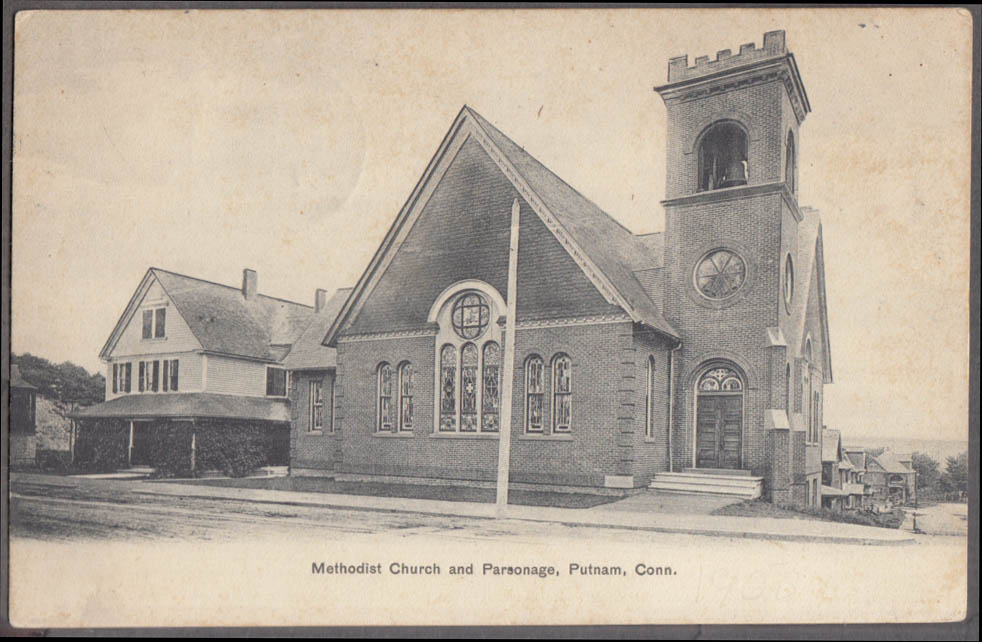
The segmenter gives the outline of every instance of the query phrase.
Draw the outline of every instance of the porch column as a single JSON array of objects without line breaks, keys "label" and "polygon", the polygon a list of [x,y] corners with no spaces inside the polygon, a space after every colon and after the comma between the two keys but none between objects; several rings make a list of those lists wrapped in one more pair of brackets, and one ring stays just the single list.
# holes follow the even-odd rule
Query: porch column
[{"label": "porch column", "polygon": [[128,468],[132,466],[131,460],[134,443],[134,421],[131,420],[129,423],[129,440],[128,445],[127,464]]}]

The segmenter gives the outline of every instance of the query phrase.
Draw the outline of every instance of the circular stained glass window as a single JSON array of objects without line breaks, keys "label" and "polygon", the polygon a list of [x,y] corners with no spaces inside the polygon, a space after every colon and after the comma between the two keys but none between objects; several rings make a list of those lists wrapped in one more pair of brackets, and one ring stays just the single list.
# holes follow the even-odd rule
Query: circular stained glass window
[{"label": "circular stained glass window", "polygon": [[464,339],[473,339],[483,334],[489,324],[490,316],[490,308],[482,296],[474,292],[465,294],[457,299],[453,306],[451,315],[452,325],[456,333]]},{"label": "circular stained glass window", "polygon": [[695,286],[700,293],[707,298],[717,300],[724,299],[736,293],[746,281],[747,269],[745,261],[734,251],[727,249],[715,249],[706,254],[697,264],[694,275]]}]

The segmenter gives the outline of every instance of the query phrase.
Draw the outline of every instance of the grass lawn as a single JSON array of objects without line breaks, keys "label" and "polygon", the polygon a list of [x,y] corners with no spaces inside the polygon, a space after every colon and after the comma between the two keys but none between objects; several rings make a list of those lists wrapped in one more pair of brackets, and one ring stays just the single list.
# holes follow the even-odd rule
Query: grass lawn
[{"label": "grass lawn", "polygon": [[711,515],[750,517],[758,517],[828,521],[874,526],[897,528],[903,523],[903,511],[898,509],[892,517],[888,514],[873,516],[867,513],[845,512],[838,512],[827,509],[818,510],[814,509],[795,509],[778,506],[762,500],[746,500],[746,501],[722,507],[712,512]]},{"label": "grass lawn", "polygon": [[[339,482],[328,478],[310,477],[272,477],[268,478],[214,479],[199,479],[180,483],[213,486],[265,489],[300,492],[313,492],[341,494],[467,502],[492,503],[496,500],[496,491],[492,488],[422,484],[401,484],[374,482]],[[509,495],[509,504],[569,508],[587,508],[617,501],[622,497],[584,493],[569,493],[519,490],[510,490]]]}]

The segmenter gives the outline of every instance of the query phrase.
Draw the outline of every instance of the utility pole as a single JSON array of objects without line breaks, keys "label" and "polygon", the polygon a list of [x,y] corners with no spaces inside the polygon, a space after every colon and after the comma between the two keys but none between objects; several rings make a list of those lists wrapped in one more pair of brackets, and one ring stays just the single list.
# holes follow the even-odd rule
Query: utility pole
[{"label": "utility pole", "polygon": [[517,302],[517,281],[519,234],[521,208],[519,199],[515,198],[512,206],[511,217],[507,295],[507,307],[504,336],[504,346],[501,400],[501,419],[500,424],[496,504],[498,515],[503,515],[508,503],[510,460],[511,429],[515,350]]}]

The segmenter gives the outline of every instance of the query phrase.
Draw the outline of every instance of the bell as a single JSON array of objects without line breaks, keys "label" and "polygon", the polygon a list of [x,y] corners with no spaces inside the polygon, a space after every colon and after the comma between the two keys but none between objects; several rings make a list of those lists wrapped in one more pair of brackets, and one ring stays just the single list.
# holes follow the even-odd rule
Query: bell
[{"label": "bell", "polygon": [[723,188],[743,185],[747,185],[747,179],[744,161],[735,158],[727,167],[722,181],[719,187]]}]

